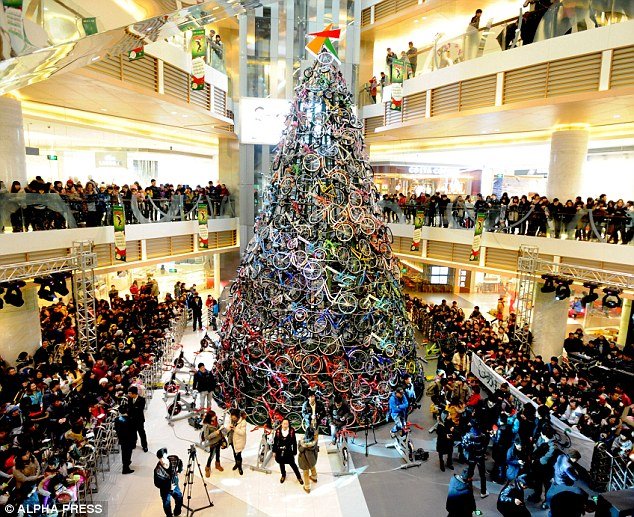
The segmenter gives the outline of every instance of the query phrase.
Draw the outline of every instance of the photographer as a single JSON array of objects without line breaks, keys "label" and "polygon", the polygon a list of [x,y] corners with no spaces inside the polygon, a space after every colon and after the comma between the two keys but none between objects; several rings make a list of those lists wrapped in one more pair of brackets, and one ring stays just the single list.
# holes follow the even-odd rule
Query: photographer
[{"label": "photographer", "polygon": [[350,415],[350,410],[341,397],[338,394],[334,399],[333,403],[330,407],[331,445],[336,444],[337,432],[344,428]]},{"label": "photographer", "polygon": [[[179,457],[175,455],[168,455],[167,448],[161,448],[157,453],[158,462],[154,470],[154,485],[159,488],[165,514],[167,517],[180,516],[183,503],[183,496],[178,484],[178,474],[182,472],[183,468],[183,464]],[[172,514],[171,503],[172,496],[175,502],[174,512]]]}]

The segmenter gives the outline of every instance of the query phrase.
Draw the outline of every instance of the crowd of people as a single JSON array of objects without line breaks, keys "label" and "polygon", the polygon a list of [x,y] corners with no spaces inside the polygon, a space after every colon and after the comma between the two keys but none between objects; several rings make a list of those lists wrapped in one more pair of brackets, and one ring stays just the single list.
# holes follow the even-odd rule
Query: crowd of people
[{"label": "crowd of people", "polygon": [[131,474],[132,452],[139,440],[143,451],[147,452],[147,439],[144,427],[145,387],[139,383],[138,376],[142,370],[161,358],[161,341],[182,306],[169,292],[161,302],[151,291],[152,282],[148,291],[143,285],[137,294],[123,297],[111,292],[108,300],[98,300],[96,306],[98,349],[95,353],[76,351],[76,311],[73,303],[60,301],[40,309],[42,345],[31,355],[25,352],[20,353],[14,366],[2,358],[0,363],[0,476],[3,480],[0,497],[0,505],[14,504],[46,505],[50,503],[76,501],[78,488],[87,481],[86,455],[91,452],[91,440],[109,415],[116,414],[116,426],[123,462],[123,474]]},{"label": "crowd of people", "polygon": [[495,193],[484,197],[482,194],[450,197],[444,193],[438,192],[430,195],[424,194],[385,194],[382,200],[384,221],[389,222],[398,222],[397,210],[402,211],[406,223],[413,223],[418,214],[422,216],[422,225],[444,227],[473,228],[477,213],[486,213],[485,226],[486,231],[503,231],[514,234],[558,238],[565,237],[585,241],[603,239],[610,243],[629,244],[634,236],[634,200],[609,200],[605,193],[595,198],[589,197],[584,201],[580,196],[564,201],[534,193],[520,196],[509,195],[505,192],[499,198]]},{"label": "crowd of people", "polygon": [[[46,182],[40,175],[24,186],[18,181],[14,181],[8,189],[0,182],[0,209],[10,211],[9,220],[13,232],[44,230],[66,228],[69,223],[64,213],[60,213],[58,200],[64,204],[77,225],[91,227],[113,224],[112,207],[116,205],[123,205],[127,224],[141,222],[133,210],[132,199],[134,199],[142,217],[150,221],[161,219],[161,212],[166,213],[173,200],[182,201],[182,216],[186,219],[196,219],[195,209],[199,200],[207,203],[209,214],[218,216],[230,198],[230,193],[225,184],[218,182],[215,186],[211,180],[206,186],[191,187],[187,185],[159,184],[153,178],[145,188],[137,181],[123,185],[100,183],[90,180],[84,183],[71,179],[64,183],[60,181]],[[47,194],[55,196],[50,198],[40,197],[27,198],[26,194]]]},{"label": "crowd of people", "polygon": [[[597,376],[563,356],[548,358],[547,362],[540,356],[531,357],[514,339],[516,321],[513,312],[505,318],[503,305],[495,309],[494,320],[486,319],[477,306],[468,315],[455,303],[427,304],[415,297],[406,296],[408,310],[415,324],[431,326],[433,339],[439,340],[441,347],[436,378],[426,387],[436,425],[430,430],[437,434],[436,449],[438,453],[440,470],[455,469],[454,449],[458,452],[457,461],[467,464],[467,469],[451,479],[447,508],[450,516],[470,515],[475,508],[471,483],[476,467],[479,472],[481,497],[488,497],[487,479],[503,485],[497,508],[504,515],[531,515],[526,504],[534,503],[551,508],[551,515],[581,515],[588,497],[577,481],[588,480],[588,472],[578,466],[579,451],[558,449],[555,429],[551,424],[551,414],[616,455],[634,460],[632,441],[632,401],[628,392],[632,386],[614,377],[608,379]],[[631,365],[634,351],[631,345],[622,350],[603,336],[586,342],[580,330],[566,338],[563,348],[570,353],[585,352],[609,365]],[[475,352],[490,367],[507,380],[493,393],[486,397],[479,381],[471,371],[471,356]],[[511,392],[512,385],[535,403],[520,405]],[[490,471],[485,469],[489,445],[491,449]],[[523,492],[530,487],[533,493],[526,499]]]}]

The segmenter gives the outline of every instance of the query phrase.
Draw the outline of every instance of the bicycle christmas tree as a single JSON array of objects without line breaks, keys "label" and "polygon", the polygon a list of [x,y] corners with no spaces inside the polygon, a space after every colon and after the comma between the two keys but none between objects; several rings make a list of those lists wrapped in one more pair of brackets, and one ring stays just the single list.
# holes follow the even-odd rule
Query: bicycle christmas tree
[{"label": "bicycle christmas tree", "polygon": [[278,146],[262,211],[255,221],[255,236],[249,243],[230,289],[230,299],[220,333],[217,360],[219,386],[216,396],[221,405],[238,404],[256,425],[288,415],[294,425],[301,425],[300,410],[309,388],[318,390],[326,401],[336,392],[348,401],[357,425],[384,421],[390,392],[405,372],[423,376],[415,351],[412,327],[407,317],[400,289],[400,264],[391,249],[392,233],[380,217],[379,197],[364,147],[362,124],[353,113],[352,97],[338,68],[328,30],[311,43],[322,49],[312,67],[305,70],[295,93],[283,138]]}]

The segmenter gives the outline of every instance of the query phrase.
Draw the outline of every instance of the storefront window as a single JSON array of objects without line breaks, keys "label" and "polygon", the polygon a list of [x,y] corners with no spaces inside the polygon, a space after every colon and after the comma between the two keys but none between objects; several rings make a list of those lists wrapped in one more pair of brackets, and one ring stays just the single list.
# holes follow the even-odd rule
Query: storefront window
[{"label": "storefront window", "polygon": [[449,267],[433,266],[432,265],[430,273],[430,284],[439,284],[443,285],[449,283]]}]

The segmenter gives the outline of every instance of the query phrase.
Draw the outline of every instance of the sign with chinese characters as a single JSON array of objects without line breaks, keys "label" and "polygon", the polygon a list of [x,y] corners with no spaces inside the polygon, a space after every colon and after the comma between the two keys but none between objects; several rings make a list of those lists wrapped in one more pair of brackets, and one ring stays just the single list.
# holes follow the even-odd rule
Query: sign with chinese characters
[{"label": "sign with chinese characters", "polygon": [[115,260],[126,262],[126,249],[125,226],[125,220],[124,207],[121,205],[114,205],[112,209],[113,213],[114,238],[115,248]]}]

